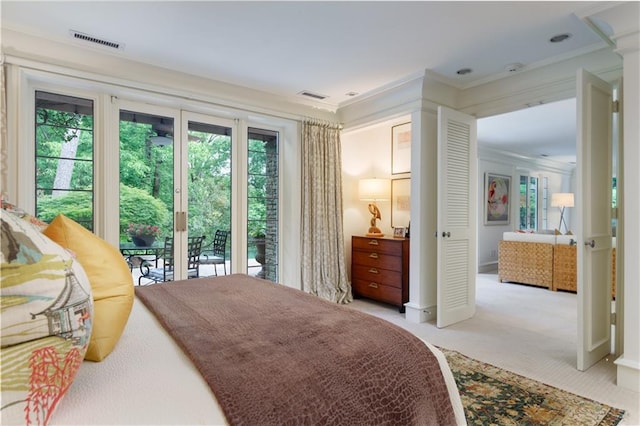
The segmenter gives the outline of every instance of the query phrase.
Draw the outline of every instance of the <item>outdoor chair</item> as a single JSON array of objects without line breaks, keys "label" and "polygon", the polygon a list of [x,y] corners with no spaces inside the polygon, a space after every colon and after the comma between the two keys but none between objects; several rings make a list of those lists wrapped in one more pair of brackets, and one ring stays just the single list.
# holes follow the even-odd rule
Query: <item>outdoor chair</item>
[{"label": "outdoor chair", "polygon": [[[222,264],[224,268],[224,275],[227,275],[226,264],[226,245],[228,234],[228,232],[223,230],[216,230],[212,243],[205,248],[200,256],[200,264],[205,265],[215,265]],[[217,266],[213,268],[217,277]]]},{"label": "outdoor chair", "polygon": [[[155,283],[159,282],[174,281],[174,241],[172,237],[165,237],[164,246],[161,256],[163,260],[163,267],[152,267],[150,262],[145,262],[141,267],[143,274],[139,279],[139,286],[143,278],[154,281]],[[204,240],[205,236],[188,237],[187,269],[188,273],[188,278],[195,278],[199,277],[200,256],[202,249],[202,244]]]}]

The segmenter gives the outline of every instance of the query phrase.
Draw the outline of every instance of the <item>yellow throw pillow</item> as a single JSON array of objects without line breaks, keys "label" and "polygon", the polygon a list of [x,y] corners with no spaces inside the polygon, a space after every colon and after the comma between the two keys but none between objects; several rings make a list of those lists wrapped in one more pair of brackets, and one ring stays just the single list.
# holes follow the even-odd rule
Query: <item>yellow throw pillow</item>
[{"label": "yellow throw pillow", "polygon": [[90,343],[84,359],[94,361],[101,361],[114,349],[125,327],[132,308],[134,293],[132,277],[127,264],[119,250],[64,215],[58,215],[44,231],[47,236],[62,246],[75,252],[78,260],[88,275],[92,289],[94,301],[94,322]]}]

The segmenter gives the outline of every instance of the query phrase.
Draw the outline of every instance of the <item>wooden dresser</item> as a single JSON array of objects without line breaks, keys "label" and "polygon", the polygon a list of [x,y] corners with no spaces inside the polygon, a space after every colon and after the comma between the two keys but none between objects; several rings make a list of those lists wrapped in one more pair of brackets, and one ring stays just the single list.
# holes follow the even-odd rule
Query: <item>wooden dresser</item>
[{"label": "wooden dresser", "polygon": [[365,297],[398,306],[401,313],[405,312],[404,303],[409,302],[409,238],[380,238],[352,236],[352,257],[351,274],[354,297]]}]

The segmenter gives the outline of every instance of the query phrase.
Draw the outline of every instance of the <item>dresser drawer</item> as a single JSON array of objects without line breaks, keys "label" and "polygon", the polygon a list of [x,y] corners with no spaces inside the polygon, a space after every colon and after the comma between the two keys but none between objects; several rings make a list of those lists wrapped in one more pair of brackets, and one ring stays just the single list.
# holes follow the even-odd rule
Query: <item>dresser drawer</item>
[{"label": "dresser drawer", "polygon": [[383,285],[378,282],[369,280],[353,279],[352,286],[353,290],[357,295],[397,305],[402,304],[402,291],[400,288]]},{"label": "dresser drawer", "polygon": [[352,246],[353,250],[370,251],[382,254],[394,254],[396,255],[400,253],[402,249],[402,240],[398,239],[398,240],[371,238],[353,237],[352,242]]},{"label": "dresser drawer", "polygon": [[371,266],[357,265],[352,265],[352,276],[354,280],[362,280],[375,282],[393,287],[402,288],[402,273],[399,271],[392,271]]},{"label": "dresser drawer", "polygon": [[386,254],[383,254],[373,251],[366,252],[362,251],[352,251],[352,263],[355,265],[361,265],[397,271],[402,271],[402,258],[398,256],[394,256]]}]

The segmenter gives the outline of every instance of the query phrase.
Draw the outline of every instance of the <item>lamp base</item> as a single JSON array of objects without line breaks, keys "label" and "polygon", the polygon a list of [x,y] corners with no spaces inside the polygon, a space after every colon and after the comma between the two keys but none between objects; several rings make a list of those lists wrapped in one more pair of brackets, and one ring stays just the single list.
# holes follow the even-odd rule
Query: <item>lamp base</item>
[{"label": "lamp base", "polygon": [[366,236],[369,237],[383,237],[384,235],[379,228],[373,226],[369,228],[367,233]]}]

